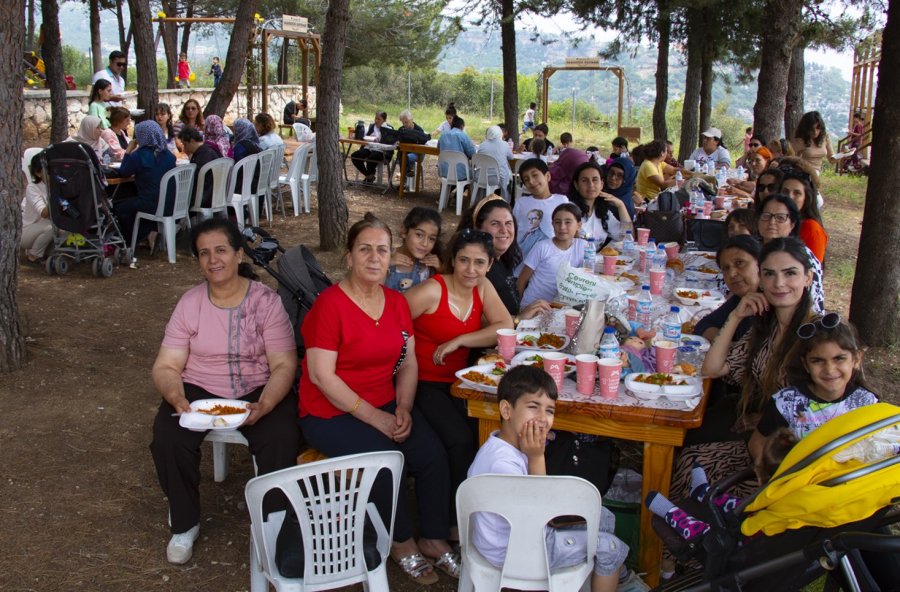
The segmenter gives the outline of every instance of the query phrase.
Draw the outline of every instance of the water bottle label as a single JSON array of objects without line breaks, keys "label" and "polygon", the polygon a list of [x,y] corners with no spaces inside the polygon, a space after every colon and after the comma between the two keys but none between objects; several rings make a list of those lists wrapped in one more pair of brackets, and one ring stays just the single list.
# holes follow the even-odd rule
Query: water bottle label
[{"label": "water bottle label", "polygon": [[667,323],[663,325],[663,337],[667,340],[679,341],[682,333],[680,324],[673,324]]}]

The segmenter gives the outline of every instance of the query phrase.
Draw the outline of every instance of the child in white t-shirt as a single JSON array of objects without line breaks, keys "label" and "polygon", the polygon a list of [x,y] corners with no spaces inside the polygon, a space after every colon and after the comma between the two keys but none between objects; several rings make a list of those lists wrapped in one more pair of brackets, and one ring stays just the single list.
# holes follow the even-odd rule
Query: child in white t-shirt
[{"label": "child in white t-shirt", "polygon": [[553,301],[557,295],[556,273],[566,263],[579,268],[583,264],[584,250],[587,241],[576,237],[581,228],[581,211],[575,204],[565,203],[556,207],[552,214],[553,238],[539,243],[530,250],[524,261],[522,269],[517,281],[517,287],[522,296],[521,306],[525,306],[538,299]]},{"label": "child in white t-shirt", "polygon": [[[468,472],[469,477],[485,474],[546,475],[544,449],[548,432],[552,426],[558,394],[553,379],[540,368],[523,365],[512,368],[503,378],[498,387],[498,394],[501,429],[492,434],[478,452]],[[629,547],[614,535],[615,518],[609,510],[601,508],[600,529],[591,582],[591,592],[637,592],[650,589],[636,574],[623,566]],[[493,565],[501,569],[505,559],[511,529],[505,519],[493,513],[479,512],[472,516],[472,541],[478,552]],[[545,539],[550,570],[577,565],[585,559],[587,545],[586,529],[570,529],[560,530],[547,526]]]},{"label": "child in white t-shirt", "polygon": [[542,210],[541,230],[548,238],[554,235],[551,218],[554,210],[558,205],[570,202],[565,195],[551,193],[549,187],[551,177],[547,163],[538,158],[531,158],[524,161],[519,168],[519,175],[526,191],[531,195],[523,195],[517,199],[513,211],[517,227],[517,242],[521,245],[532,224],[528,219],[531,211],[537,209]]},{"label": "child in white t-shirt", "polygon": [[523,134],[529,129],[533,131],[535,127],[534,119],[536,108],[537,106],[535,102],[531,102],[528,109],[524,112],[522,132]]}]

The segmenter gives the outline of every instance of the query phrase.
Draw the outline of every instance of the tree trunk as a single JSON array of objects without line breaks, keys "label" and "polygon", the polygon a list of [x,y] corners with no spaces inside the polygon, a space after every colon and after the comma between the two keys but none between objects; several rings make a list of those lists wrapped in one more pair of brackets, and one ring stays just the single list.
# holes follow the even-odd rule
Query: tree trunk
[{"label": "tree trunk", "polygon": [[657,7],[658,14],[656,24],[658,36],[658,45],[656,71],[655,75],[656,93],[652,115],[653,139],[668,139],[668,134],[666,116],[666,110],[668,99],[668,74],[669,48],[671,33],[671,19],[667,0],[657,0]]},{"label": "tree trunk", "polygon": [[44,31],[44,45],[40,52],[45,62],[47,83],[51,99],[51,142],[61,142],[69,136],[69,129],[66,96],[66,87],[62,62],[62,49],[59,25],[59,9],[57,0],[41,0],[41,9]]},{"label": "tree trunk", "polygon": [[158,101],[158,83],[155,52],[149,0],[129,0],[128,4],[130,11],[136,58],[136,69],[141,75],[137,77],[138,107],[144,109],[148,118],[152,118]]},{"label": "tree trunk", "polygon": [[792,54],[788,78],[788,87],[786,95],[786,103],[784,116],[785,138],[792,138],[804,111],[805,62],[804,61],[805,43],[801,42],[794,47]]},{"label": "tree trunk", "polygon": [[[131,34],[131,27],[130,25],[126,36],[126,32],[124,24],[124,17],[121,0],[117,0],[115,5],[119,44],[120,50],[128,57]],[[124,80],[127,84],[127,66],[125,70],[122,74]]]},{"label": "tree trunk", "polygon": [[335,139],[340,137],[339,116],[343,63],[350,20],[349,0],[330,0],[326,14],[322,42],[322,50],[319,86],[317,90],[317,113],[318,135],[332,141],[319,141],[318,148],[319,181],[318,186],[318,218],[320,233],[320,247],[325,250],[332,250],[340,247],[344,242],[348,226],[349,213],[343,191],[342,160],[338,143]]},{"label": "tree trunk", "polygon": [[27,0],[26,7],[26,35],[25,46],[27,50],[35,50],[35,0]]},{"label": "tree trunk", "polygon": [[896,197],[900,191],[900,171],[896,166],[900,153],[900,106],[896,99],[900,90],[900,74],[896,66],[900,61],[900,0],[891,0],[883,35],[882,54],[879,68],[872,129],[872,156],[855,274],[851,297],[850,319],[856,326],[867,344],[874,346],[890,346],[900,343],[900,266],[892,255],[890,264],[885,265],[885,255],[898,252],[900,248],[900,211],[896,204]]},{"label": "tree trunk", "polygon": [[755,131],[765,138],[779,138],[784,116],[788,86],[788,76],[793,48],[798,41],[803,0],[770,0],[766,2],[765,11],[769,16],[763,29],[761,43],[761,64],[757,82],[758,90],[754,111],[753,126]]},{"label": "tree trunk", "polygon": [[513,0],[500,0],[501,7],[501,19],[500,23],[503,70],[503,106],[504,120],[515,147],[519,147],[519,117],[517,80],[517,63],[515,39],[515,13]]},{"label": "tree trunk", "polygon": [[[22,151],[23,87],[21,62],[25,33],[21,18],[21,4],[16,2],[5,2],[0,9],[1,20],[0,25],[0,135],[3,139],[5,148],[0,153],[0,234],[3,238],[0,242],[0,372],[11,372],[21,367],[25,357],[25,343],[17,302],[18,260],[22,228],[20,203],[24,188],[20,162]],[[55,48],[60,53],[58,18],[58,9],[55,0],[42,0],[42,11],[44,23],[50,27],[45,34],[53,36]],[[46,13],[47,4],[52,1],[53,8]]]},{"label": "tree trunk", "polygon": [[204,110],[204,115],[215,114],[222,117],[237,91],[242,77],[244,65],[247,59],[251,36],[255,34],[256,25],[253,16],[256,11],[257,0],[247,0],[240,3],[225,60],[225,65],[220,83],[214,90]]},{"label": "tree trunk", "polygon": [[91,44],[92,63],[93,73],[102,70],[106,65],[106,59],[104,58],[101,44],[100,23],[100,8],[99,4],[100,0],[88,0],[89,14],[89,25]]},{"label": "tree trunk", "polygon": [[[187,54],[188,52],[191,33],[191,23],[185,22],[183,25],[180,52]],[[194,16],[194,0],[188,0],[186,3],[186,7],[185,18],[191,18]]]},{"label": "tree trunk", "polygon": [[712,127],[711,121],[712,103],[712,91],[714,78],[713,67],[713,57],[708,47],[704,49],[702,59],[699,116],[699,130],[702,132]]},{"label": "tree trunk", "polygon": [[701,89],[702,51],[702,35],[695,24],[699,24],[699,16],[697,11],[690,11],[688,16],[689,20],[689,28],[687,48],[688,54],[681,128],[678,159],[683,161],[689,157],[699,143],[699,130],[698,126],[700,93]]},{"label": "tree trunk", "polygon": [[[171,89],[177,86],[175,79],[177,72],[177,25],[173,23],[158,23],[162,30],[162,38],[167,69],[167,74],[166,87]],[[172,0],[162,0],[161,4],[163,12],[168,16],[177,16],[176,6]]]}]

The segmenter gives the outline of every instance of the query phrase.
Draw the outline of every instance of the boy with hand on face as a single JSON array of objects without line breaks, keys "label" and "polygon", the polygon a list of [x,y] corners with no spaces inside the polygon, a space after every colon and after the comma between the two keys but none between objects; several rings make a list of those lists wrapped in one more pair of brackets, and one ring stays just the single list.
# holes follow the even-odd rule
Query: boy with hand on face
[{"label": "boy with hand on face", "polygon": [[[544,452],[548,432],[552,428],[558,394],[553,379],[540,368],[522,365],[512,368],[503,378],[498,387],[498,394],[501,428],[492,434],[478,452],[468,472],[469,477],[484,474],[546,475]],[[602,507],[600,529],[591,582],[591,592],[642,592],[650,589],[634,572],[623,566],[629,550],[627,545],[613,535],[615,520],[610,511]],[[472,521],[472,540],[475,547],[486,560],[497,567],[503,567],[511,529],[505,519],[492,513],[481,512],[474,514]],[[545,538],[550,570],[576,565],[584,560],[587,546],[586,529],[571,528],[559,529],[547,526]]]}]

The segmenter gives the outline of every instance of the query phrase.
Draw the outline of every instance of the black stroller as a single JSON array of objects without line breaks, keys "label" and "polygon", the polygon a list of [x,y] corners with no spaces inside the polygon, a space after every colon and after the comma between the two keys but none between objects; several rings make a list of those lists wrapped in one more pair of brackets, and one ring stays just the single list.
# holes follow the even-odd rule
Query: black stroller
[{"label": "black stroller", "polygon": [[43,171],[43,177],[47,186],[50,218],[56,231],[52,255],[47,258],[45,269],[48,274],[58,273],[62,275],[68,272],[70,262],[92,261],[92,269],[95,276],[108,278],[112,275],[116,262],[126,264],[131,262],[131,253],[114,217],[107,199],[96,153],[90,146],[77,142],[65,142],[51,145],[38,155]]},{"label": "black stroller", "polygon": [[[900,457],[895,453],[900,443],[900,408],[881,402],[837,417],[804,438],[792,449],[768,484],[743,501],[731,512],[724,512],[711,501],[744,479],[756,478],[751,468],[711,487],[703,503],[679,500],[675,503],[689,513],[710,523],[712,529],[697,543],[688,544],[660,518],[653,516],[653,528],[682,564],[696,559],[704,565],[660,586],[657,591],[732,592],[758,590],[773,592],[798,590],[828,574],[824,590],[875,591],[900,590],[900,536],[891,534],[890,528],[900,517],[889,511],[900,495]],[[863,460],[858,458],[840,459],[847,449],[871,441],[873,437],[893,439],[894,454]]]}]

